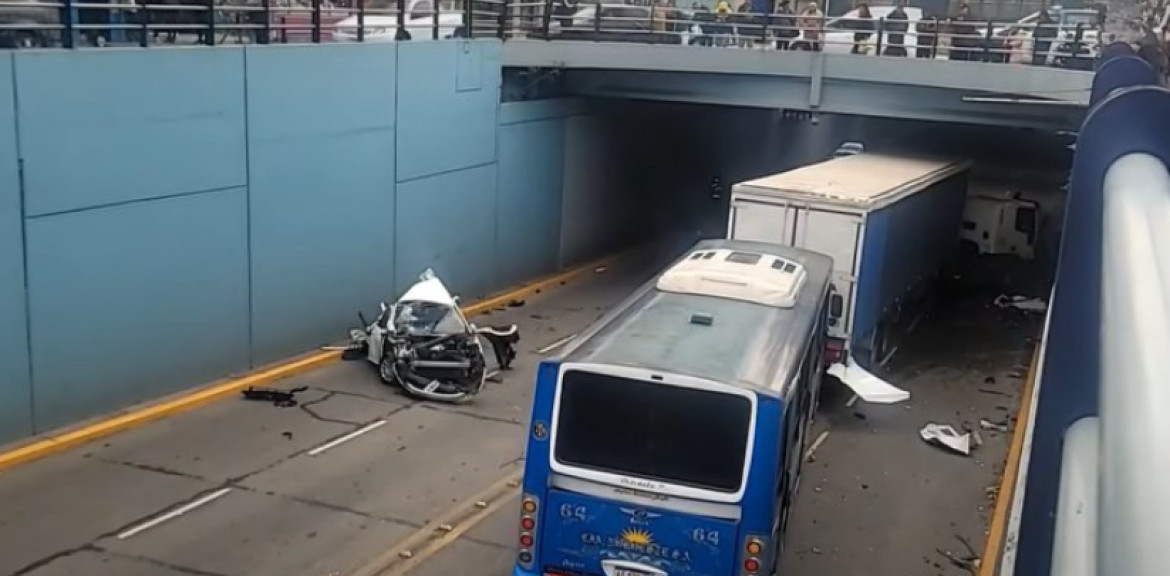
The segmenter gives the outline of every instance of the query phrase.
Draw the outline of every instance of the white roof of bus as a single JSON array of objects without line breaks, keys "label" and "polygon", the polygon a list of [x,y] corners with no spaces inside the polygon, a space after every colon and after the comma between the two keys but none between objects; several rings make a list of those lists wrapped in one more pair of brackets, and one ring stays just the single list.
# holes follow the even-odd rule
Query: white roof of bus
[{"label": "white roof of bus", "polygon": [[879,208],[920,190],[922,186],[932,184],[967,168],[967,162],[950,159],[934,159],[864,153],[836,158],[784,172],[735,184],[735,195],[750,195],[779,198],[848,207],[863,210]]}]

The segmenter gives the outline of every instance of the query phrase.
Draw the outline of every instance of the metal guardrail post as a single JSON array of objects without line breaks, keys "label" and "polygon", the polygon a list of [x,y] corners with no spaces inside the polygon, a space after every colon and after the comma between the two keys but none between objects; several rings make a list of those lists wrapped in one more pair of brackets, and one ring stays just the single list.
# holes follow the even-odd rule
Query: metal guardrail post
[{"label": "metal guardrail post", "polygon": [[1170,387],[1165,374],[1165,360],[1170,354],[1170,232],[1165,225],[1170,219],[1170,174],[1162,159],[1145,153],[1132,153],[1116,159],[1105,173],[1103,192],[1101,284],[1100,443],[1100,489],[1097,575],[1158,576],[1166,573],[1165,548],[1170,541],[1170,493],[1165,486],[1170,470],[1167,443],[1170,439],[1170,419],[1163,413],[1170,404]]},{"label": "metal guardrail post", "polygon": [[311,5],[312,9],[311,20],[312,27],[311,36],[312,43],[321,43],[322,8],[322,4],[321,0],[312,0]]},{"label": "metal guardrail post", "polygon": [[441,5],[435,5],[432,11],[432,39],[437,41],[440,37],[440,25]]},{"label": "metal guardrail post", "polygon": [[63,48],[70,49],[74,47],[74,37],[75,29],[73,0],[63,0],[63,4],[61,18],[63,29],[61,41]]},{"label": "metal guardrail post", "polygon": [[876,34],[875,49],[875,56],[882,56],[883,39],[885,24],[885,18],[883,17],[878,19]]},{"label": "metal guardrail post", "polygon": [[465,0],[465,15],[464,19],[465,23],[465,38],[469,39],[474,38],[474,2],[471,0]]},{"label": "metal guardrail post", "polygon": [[982,58],[983,62],[990,62],[990,55],[991,45],[994,27],[992,21],[988,21],[986,25],[986,31],[983,45]]},{"label": "metal guardrail post", "polygon": [[406,4],[405,0],[397,0],[395,5],[396,7],[396,31],[395,36],[396,40],[400,40],[404,39],[406,31],[405,26]]},{"label": "metal guardrail post", "polygon": [[506,38],[507,15],[509,6],[508,0],[500,0],[499,9],[497,37],[501,40],[505,40]]},{"label": "metal guardrail post", "polygon": [[931,40],[930,59],[936,59],[938,54],[939,40],[941,30],[940,21],[939,17],[935,17],[933,23],[933,31]]},{"label": "metal guardrail post", "polygon": [[209,46],[216,46],[216,19],[215,0],[207,0],[207,13],[206,44]]},{"label": "metal guardrail post", "polygon": [[139,40],[139,46],[146,49],[149,45],[149,41],[151,17],[151,12],[148,5],[142,5],[139,9],[139,28],[141,36]]},{"label": "metal guardrail post", "polygon": [[366,0],[357,0],[357,42],[364,42],[365,38],[365,8]]},{"label": "metal guardrail post", "polygon": [[544,4],[544,11],[542,15],[542,26],[541,30],[545,40],[551,40],[550,31],[554,0],[546,0]]},{"label": "metal guardrail post", "polygon": [[595,42],[599,41],[599,37],[602,30],[601,17],[602,5],[599,1],[594,4],[595,9],[594,20],[593,22],[594,26],[594,31],[598,36],[595,36],[594,40]]},{"label": "metal guardrail post", "polygon": [[262,0],[263,18],[264,21],[262,31],[261,30],[262,36],[259,43],[264,44],[269,44],[271,40],[272,26],[271,0]]}]

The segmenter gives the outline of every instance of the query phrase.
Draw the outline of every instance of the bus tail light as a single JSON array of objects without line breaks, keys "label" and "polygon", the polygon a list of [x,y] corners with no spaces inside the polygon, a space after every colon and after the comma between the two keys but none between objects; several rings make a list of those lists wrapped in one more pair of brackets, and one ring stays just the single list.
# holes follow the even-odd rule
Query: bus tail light
[{"label": "bus tail light", "polygon": [[768,538],[761,536],[750,536],[746,538],[744,545],[744,558],[742,566],[742,573],[747,576],[754,576],[760,573],[764,559],[768,556]]},{"label": "bus tail light", "polygon": [[521,500],[521,511],[519,523],[519,548],[517,552],[517,561],[524,569],[531,569],[534,562],[534,552],[539,514],[539,503],[536,497],[530,494],[524,494]]},{"label": "bus tail light", "polygon": [[836,338],[826,338],[824,354],[824,364],[827,366],[838,363],[843,363],[845,360],[846,353],[844,340]]}]

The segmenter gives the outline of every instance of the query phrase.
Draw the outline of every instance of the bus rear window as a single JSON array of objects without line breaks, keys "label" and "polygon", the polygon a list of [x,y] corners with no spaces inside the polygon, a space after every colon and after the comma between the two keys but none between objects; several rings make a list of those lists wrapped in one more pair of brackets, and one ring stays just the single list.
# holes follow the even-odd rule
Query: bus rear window
[{"label": "bus rear window", "polygon": [[569,370],[563,377],[558,418],[555,457],[561,464],[723,492],[736,492],[740,486],[748,440],[751,412],[750,400],[742,396],[574,370]]}]

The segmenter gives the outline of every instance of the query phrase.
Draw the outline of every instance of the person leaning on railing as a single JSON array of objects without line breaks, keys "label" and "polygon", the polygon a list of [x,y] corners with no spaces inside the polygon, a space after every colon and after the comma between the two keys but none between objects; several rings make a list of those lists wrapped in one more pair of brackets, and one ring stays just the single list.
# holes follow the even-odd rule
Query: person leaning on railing
[{"label": "person leaning on railing", "polygon": [[886,37],[887,43],[883,55],[887,56],[904,57],[908,55],[905,46],[905,34],[909,28],[908,16],[905,11],[901,2],[899,1],[894,10],[886,17],[885,26],[887,33]]},{"label": "person leaning on railing", "polygon": [[820,33],[824,17],[815,1],[809,1],[798,20],[798,25],[801,31],[801,39],[793,44],[793,50],[797,49],[807,51],[820,51],[821,46]]},{"label": "person leaning on railing", "polygon": [[874,19],[867,3],[860,3],[857,8],[858,11],[856,19],[845,22],[846,26],[854,30],[853,39],[853,46],[851,50],[851,54],[863,54],[868,52],[867,42],[872,35],[875,28]]},{"label": "person leaning on railing", "polygon": [[937,19],[924,10],[922,19],[915,23],[916,36],[915,36],[917,48],[916,53],[916,58],[933,59],[935,56],[935,51],[938,41],[937,37],[938,33]]},{"label": "person leaning on railing", "polygon": [[949,20],[947,32],[950,36],[949,60],[967,61],[976,59],[976,51],[979,47],[982,38],[975,24],[972,20],[969,6],[963,3],[957,15]]},{"label": "person leaning on railing", "polygon": [[776,5],[772,19],[771,27],[775,30],[774,34],[776,38],[776,50],[787,50],[789,49],[793,39],[800,35],[796,24],[793,11],[790,6],[789,0],[779,0]]}]

